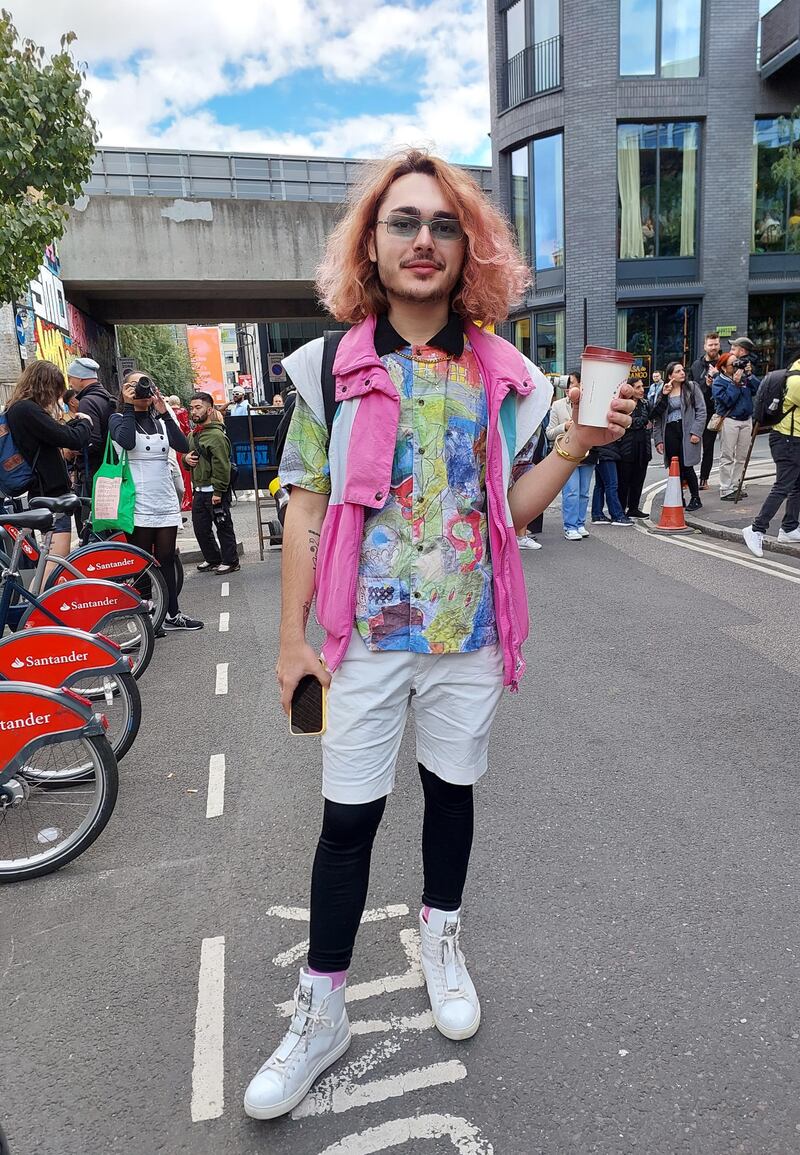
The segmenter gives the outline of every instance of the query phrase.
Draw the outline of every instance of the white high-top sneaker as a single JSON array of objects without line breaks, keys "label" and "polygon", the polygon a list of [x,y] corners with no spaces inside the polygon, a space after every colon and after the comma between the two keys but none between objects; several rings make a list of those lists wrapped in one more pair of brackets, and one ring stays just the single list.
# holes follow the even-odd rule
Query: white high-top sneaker
[{"label": "white high-top sneaker", "polygon": [[251,1080],[244,1095],[244,1112],[254,1119],[270,1119],[288,1113],[303,1099],[318,1076],[348,1049],[352,1037],[345,1005],[345,984],[332,991],[332,980],[326,976],[312,976],[301,969],[299,984],[295,992],[295,1010],[288,1030],[280,1044]]},{"label": "white high-top sneaker", "polygon": [[436,1027],[446,1037],[453,1040],[462,1040],[472,1037],[478,1030],[481,1014],[479,999],[466,967],[464,955],[459,947],[460,912],[447,912],[431,909],[427,923],[420,911],[421,961]]}]

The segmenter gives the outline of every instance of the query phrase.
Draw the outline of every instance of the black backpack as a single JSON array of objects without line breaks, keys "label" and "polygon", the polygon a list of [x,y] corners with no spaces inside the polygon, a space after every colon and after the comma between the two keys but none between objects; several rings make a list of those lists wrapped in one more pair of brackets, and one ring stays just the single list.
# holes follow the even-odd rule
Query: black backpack
[{"label": "black backpack", "polygon": [[[335,397],[335,382],[333,368],[336,352],[345,331],[329,330],[323,334],[323,355],[321,369],[321,381],[325,418],[329,440],[336,410],[338,406]],[[273,447],[273,460],[279,469],[285,443],[293,414],[296,394],[290,394],[291,404],[287,404],[274,438]]]},{"label": "black backpack", "polygon": [[763,379],[754,400],[754,419],[761,427],[769,427],[777,424],[797,407],[793,405],[788,409],[784,410],[789,370],[776,370],[767,374]]}]

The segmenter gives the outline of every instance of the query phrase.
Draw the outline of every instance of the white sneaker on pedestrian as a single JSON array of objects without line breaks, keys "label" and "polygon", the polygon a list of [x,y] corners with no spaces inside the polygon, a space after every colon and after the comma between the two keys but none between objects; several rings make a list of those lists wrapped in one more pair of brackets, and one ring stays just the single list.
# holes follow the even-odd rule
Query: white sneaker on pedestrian
[{"label": "white sneaker on pedestrian", "polygon": [[800,544],[800,527],[799,527],[792,531],[785,531],[781,528],[779,531],[777,540],[780,542]]},{"label": "white sneaker on pedestrian", "polygon": [[478,1030],[481,1016],[480,1003],[473,983],[467,971],[464,956],[459,946],[460,912],[446,912],[430,909],[428,922],[420,912],[421,962],[436,1027],[446,1037],[453,1040],[462,1040],[472,1037]]},{"label": "white sneaker on pedestrian", "polygon": [[584,539],[590,536],[589,532],[586,528],[584,524],[578,527],[578,531],[580,535]]},{"label": "white sneaker on pedestrian", "polygon": [[540,550],[543,546],[534,538],[524,535],[517,538],[517,542],[520,549]]},{"label": "white sneaker on pedestrian", "polygon": [[759,558],[763,557],[763,544],[764,534],[753,529],[752,525],[745,527],[742,531],[743,538],[747,547],[752,554]]},{"label": "white sneaker on pedestrian", "polygon": [[564,531],[564,536],[566,540],[573,541],[581,541],[584,535],[581,534],[579,530],[570,528]]},{"label": "white sneaker on pedestrian", "polygon": [[249,1083],[244,1098],[244,1111],[250,1118],[271,1119],[290,1112],[305,1096],[318,1076],[348,1049],[352,1037],[345,1005],[345,984],[332,991],[332,980],[326,976],[313,976],[301,969],[299,984],[295,992],[295,1010],[288,1030],[280,1044]]}]

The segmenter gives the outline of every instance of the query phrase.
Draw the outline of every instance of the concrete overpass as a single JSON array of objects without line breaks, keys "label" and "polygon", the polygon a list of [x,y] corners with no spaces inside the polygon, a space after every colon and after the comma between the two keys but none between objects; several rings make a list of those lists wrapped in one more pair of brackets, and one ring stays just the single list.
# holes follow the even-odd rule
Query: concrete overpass
[{"label": "concrete overpass", "polygon": [[59,247],[66,298],[97,320],[114,323],[257,321],[310,318],[322,315],[314,298],[313,279],[327,237],[342,211],[342,205],[311,202],[111,196],[84,196],[70,214],[69,224]]}]

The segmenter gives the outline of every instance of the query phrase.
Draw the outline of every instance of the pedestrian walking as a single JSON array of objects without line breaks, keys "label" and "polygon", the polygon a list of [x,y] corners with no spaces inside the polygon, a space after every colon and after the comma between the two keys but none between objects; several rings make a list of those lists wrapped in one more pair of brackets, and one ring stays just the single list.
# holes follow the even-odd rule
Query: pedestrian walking
[{"label": "pedestrian walking", "polygon": [[[714,411],[714,405],[712,391],[713,382],[718,372],[717,365],[720,355],[720,339],[718,334],[714,331],[706,333],[704,340],[704,353],[690,366],[689,377],[700,387],[705,403],[708,418]],[[702,436],[702,452],[699,487],[700,491],[709,489],[709,479],[713,466],[714,450],[719,430],[709,428],[707,424]]]},{"label": "pedestrian walking", "polygon": [[738,360],[733,353],[727,353],[720,357],[717,365],[718,373],[713,384],[713,394],[715,413],[723,419],[720,430],[721,450],[719,473],[720,487],[720,499],[724,501],[734,501],[737,495],[752,434],[753,423],[752,419],[754,399],[761,381],[751,375],[747,375],[743,366],[737,367]]},{"label": "pedestrian walking", "polygon": [[[88,414],[78,412],[72,421],[65,422],[62,404],[65,383],[62,370],[51,361],[34,360],[24,370],[16,383],[5,414],[9,429],[17,450],[31,467],[34,476],[28,491],[28,496],[61,497],[71,492],[71,481],[63,450],[82,454],[91,437],[92,419]],[[72,523],[69,513],[55,516],[50,552],[59,557],[66,557],[70,551]],[[48,563],[45,575],[49,576],[56,563]]]},{"label": "pedestrian walking", "polygon": [[[763,542],[771,522],[784,502],[786,507],[778,536],[778,542],[800,544],[800,353],[790,363],[780,407],[781,419],[772,425],[769,435],[769,449],[776,467],[776,478],[771,490],[751,525],[743,530],[744,541],[751,553],[758,557],[763,556]],[[772,375],[768,374],[761,385],[766,388]]]},{"label": "pedestrian walking", "polygon": [[[116,407],[116,402],[98,379],[99,363],[88,357],[80,357],[73,360],[67,368],[68,385],[78,394],[78,412],[91,417],[91,430],[90,439],[85,451],[77,455],[74,460],[75,480],[75,491],[84,498],[92,498],[94,476],[103,460],[109,427],[110,418]],[[80,531],[88,515],[88,507],[77,512],[76,519]]]},{"label": "pedestrian walking", "polygon": [[[565,538],[570,541],[578,541],[590,536],[585,524],[588,507],[590,488],[596,462],[596,456],[593,452],[584,462],[577,467],[566,481],[561,493],[563,530]],[[579,370],[573,370],[567,377],[567,391],[564,397],[556,400],[551,407],[550,418],[547,428],[547,437],[551,443],[572,427],[572,406],[569,399],[569,390],[580,388],[581,375]]]},{"label": "pedestrian walking", "polygon": [[163,397],[152,379],[144,372],[137,371],[125,375],[118,404],[120,411],[111,415],[108,431],[118,451],[126,451],[135,487],[134,530],[127,535],[130,543],[153,555],[159,563],[167,589],[167,611],[162,627],[164,631],[195,631],[203,628],[203,622],[186,616],[179,610],[175,556],[178,527],[182,524],[179,501],[170,468],[169,449],[182,453],[188,449],[188,443],[177,422],[170,413]]},{"label": "pedestrian walking", "polygon": [[190,398],[189,413],[195,428],[189,437],[189,452],[184,455],[183,462],[191,469],[194,492],[192,506],[193,529],[204,559],[197,567],[198,571],[228,574],[240,569],[231,512],[231,448],[222,418],[216,412],[212,396],[204,392],[197,392]]},{"label": "pedestrian walking", "polygon": [[628,518],[643,518],[647,516],[640,508],[641,497],[649,463],[652,457],[650,408],[644,396],[644,383],[632,377],[629,381],[636,404],[632,417],[632,423],[618,444],[620,458],[617,464],[619,501]]},{"label": "pedestrian walking", "polygon": [[[288,1113],[351,1042],[344,995],[347,973],[367,893],[372,846],[390,791],[412,691],[419,767],[425,805],[422,842],[424,888],[420,915],[421,961],[436,1027],[449,1039],[468,1039],[478,1030],[482,1009],[461,948],[461,906],[473,835],[473,787],[486,769],[489,731],[504,684],[516,687],[525,669],[520,649],[527,631],[527,600],[516,533],[548,505],[595,440],[610,441],[622,435],[633,403],[616,399],[606,431],[575,425],[554,442],[554,451],[509,488],[515,456],[532,438],[550,407],[551,385],[529,360],[497,335],[472,322],[499,323],[522,297],[530,276],[505,221],[466,172],[414,149],[373,166],[329,241],[316,286],[324,306],[336,320],[353,325],[340,342],[335,361],[335,395],[340,405],[329,439],[321,382],[323,339],[297,349],[284,362],[299,395],[282,457],[282,481],[292,487],[284,533],[281,641],[276,673],[285,710],[301,678],[310,674],[328,687],[327,730],[322,739],[324,812],[312,875],[309,962],[301,971],[289,1031],[246,1088],[245,1111],[255,1119]],[[322,665],[304,635],[315,590],[317,616],[326,631]]]},{"label": "pedestrian walking", "polygon": [[695,467],[700,463],[702,451],[702,435],[706,422],[706,408],[701,390],[696,383],[688,379],[682,363],[674,361],[667,366],[664,375],[664,385],[660,396],[652,410],[653,430],[653,439],[658,453],[664,455],[664,467],[668,469],[673,456],[679,459],[682,479],[687,483],[690,493],[690,501],[686,507],[690,512],[703,507],[699,495],[699,483]]}]

